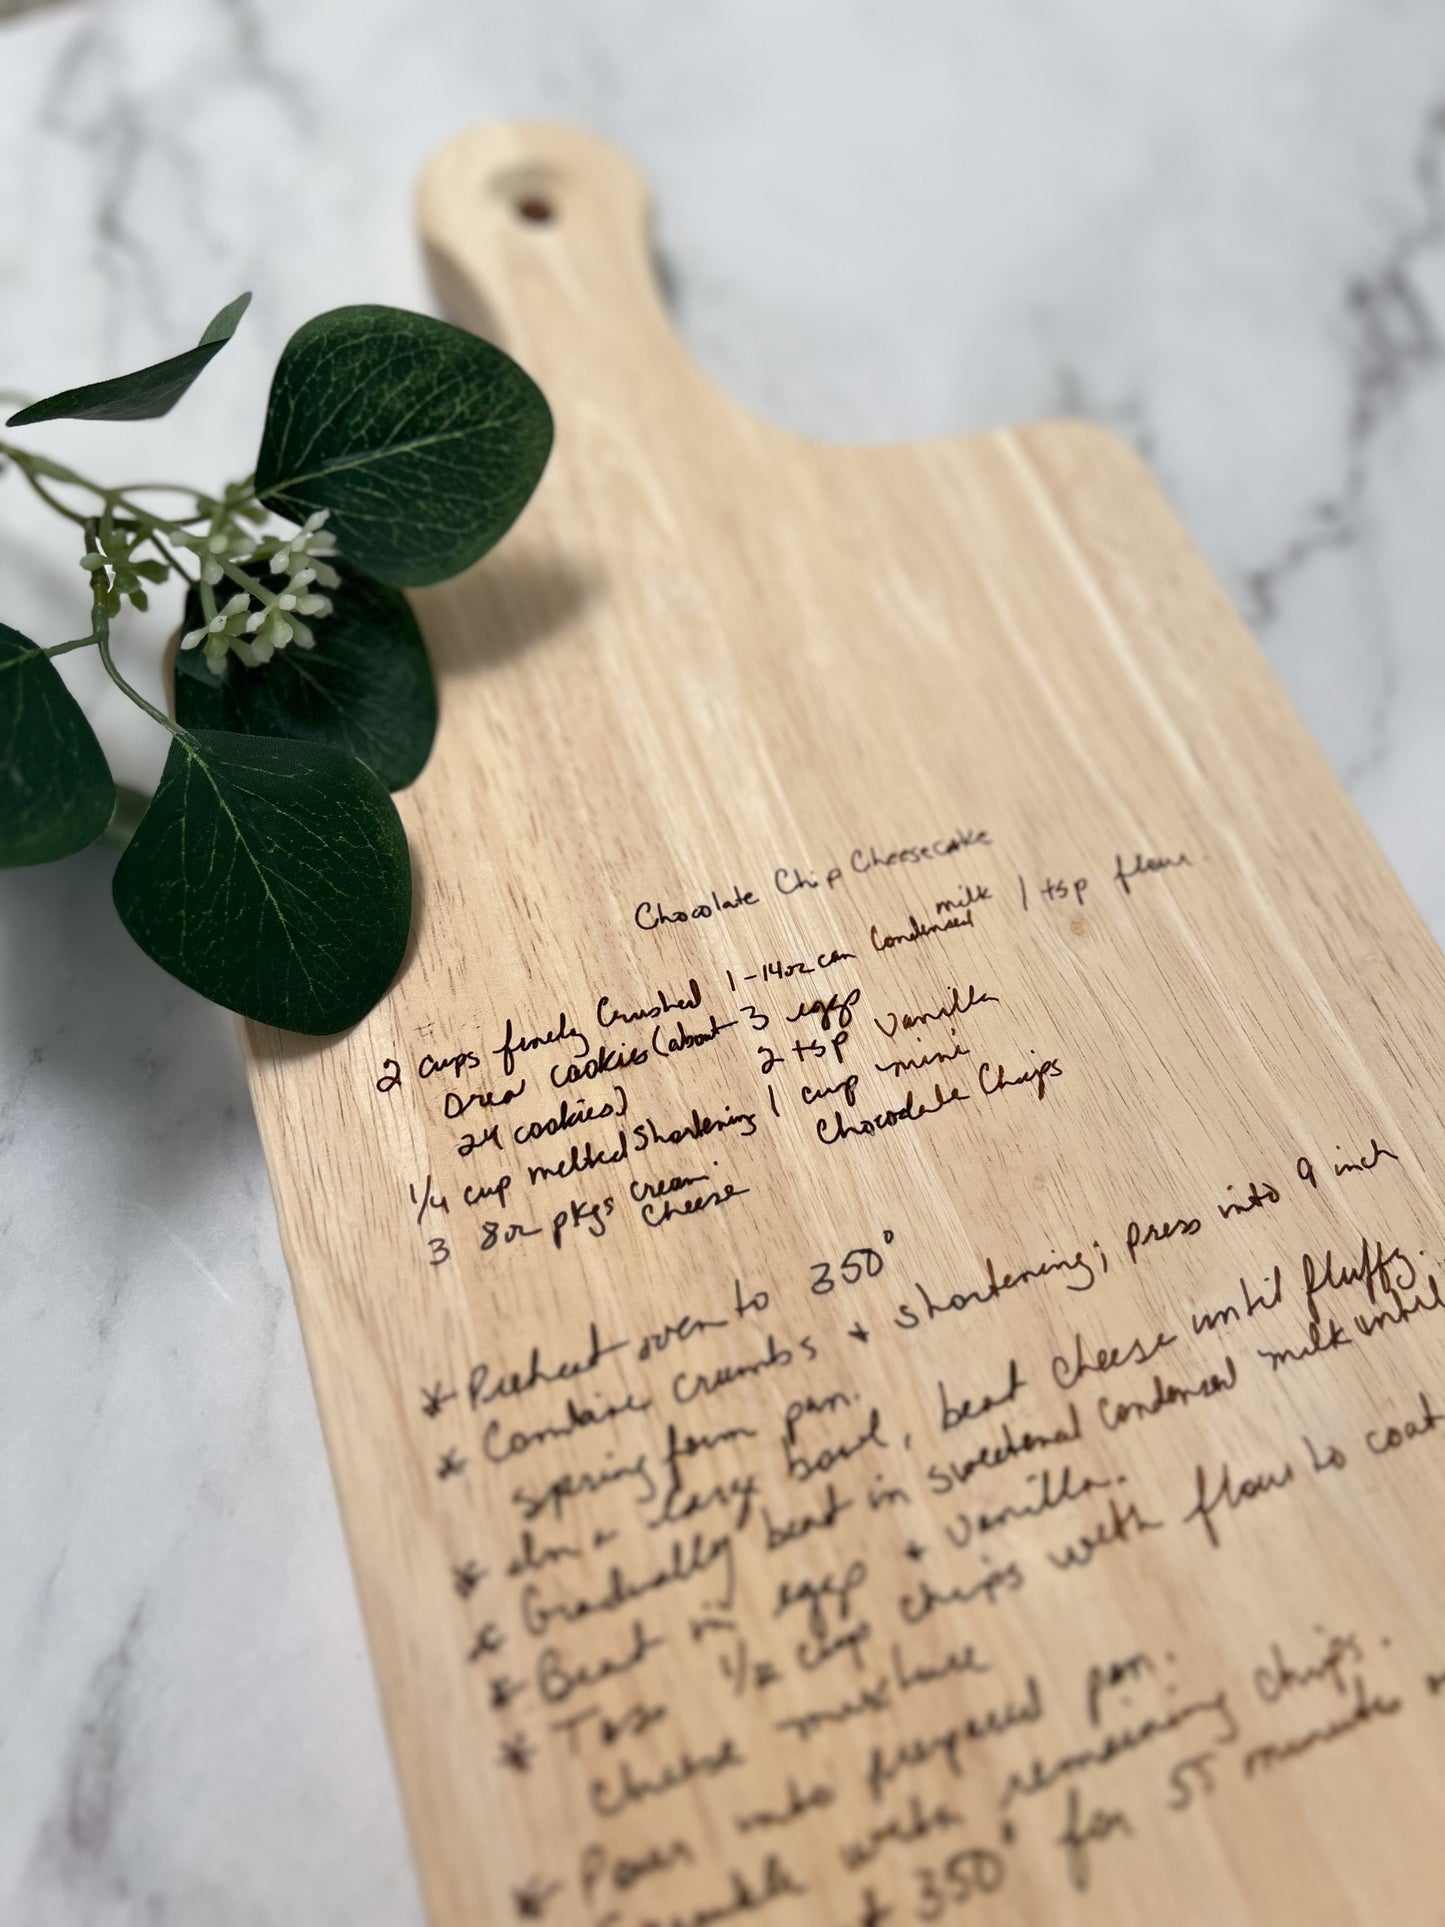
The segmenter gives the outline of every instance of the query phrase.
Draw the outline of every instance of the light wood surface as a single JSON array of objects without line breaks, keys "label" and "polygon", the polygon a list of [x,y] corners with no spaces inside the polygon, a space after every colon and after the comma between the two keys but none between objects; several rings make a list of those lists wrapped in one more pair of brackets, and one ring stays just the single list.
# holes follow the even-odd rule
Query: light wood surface
[{"label": "light wood surface", "polygon": [[557,449],[533,506],[495,556],[417,602],[444,690],[436,753],[401,805],[419,872],[415,946],[391,996],[351,1035],[322,1045],[249,1030],[251,1080],[417,1857],[435,1924],[776,1922],[1423,1923],[1445,1919],[1437,1791],[1445,1765],[1445,1301],[1439,1295],[1443,969],[1418,918],[1139,459],[1096,428],[1059,423],[894,448],[827,448],[757,422],[715,389],[679,346],[653,283],[640,182],[610,148],[557,127],[469,134],[440,153],[422,185],[421,224],[451,313],[503,342],[540,380],[557,414]]}]

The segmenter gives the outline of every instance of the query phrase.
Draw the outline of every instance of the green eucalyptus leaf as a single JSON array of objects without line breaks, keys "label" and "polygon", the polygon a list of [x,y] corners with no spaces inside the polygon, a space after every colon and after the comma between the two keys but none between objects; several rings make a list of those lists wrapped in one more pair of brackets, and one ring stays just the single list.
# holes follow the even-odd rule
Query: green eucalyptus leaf
[{"label": "green eucalyptus leaf", "polygon": [[0,867],[15,867],[57,860],[89,845],[104,831],[115,808],[116,789],[100,745],[86,717],[51,661],[33,641],[0,623]]},{"label": "green eucalyptus leaf", "polygon": [[235,298],[217,313],[202,333],[199,346],[225,345],[234,335],[238,326],[252,299],[251,293],[247,291]]},{"label": "green eucalyptus leaf", "polygon": [[[183,727],[328,743],[348,751],[368,764],[390,791],[406,786],[419,774],[430,752],[437,721],[436,693],[421,633],[403,594],[343,564],[340,587],[328,591],[333,613],[314,619],[315,647],[306,651],[294,643],[255,669],[230,658],[223,677],[212,672],[200,649],[177,652],[175,667],[175,715]],[[187,631],[204,626],[204,614],[196,589],[190,589],[184,625]]]},{"label": "green eucalyptus leaf", "polygon": [[287,342],[274,377],[256,470],[257,494],[274,511],[299,523],[318,510],[330,511],[328,530],[346,556],[374,576],[399,587],[440,581],[466,568],[498,542],[523,508],[543,471],[552,443],[551,411],[536,384],[500,349],[451,324],[403,310],[365,305],[335,309],[304,324]]},{"label": "green eucalyptus leaf", "polygon": [[234,334],[251,297],[247,292],[229,303],[209,323],[196,347],[153,365],[125,375],[67,390],[25,407],[8,418],[6,426],[17,427],[59,419],[130,421],[156,418],[167,414]]},{"label": "green eucalyptus leaf", "polygon": [[175,738],[153,800],[119,862],[112,887],[116,906],[130,934],[161,967],[213,1000],[256,1020],[308,1034],[331,1034],[360,1020],[384,994],[401,962],[408,936],[411,904],[410,860],[404,832],[391,799],[374,774],[351,755],[327,745],[198,730]]}]

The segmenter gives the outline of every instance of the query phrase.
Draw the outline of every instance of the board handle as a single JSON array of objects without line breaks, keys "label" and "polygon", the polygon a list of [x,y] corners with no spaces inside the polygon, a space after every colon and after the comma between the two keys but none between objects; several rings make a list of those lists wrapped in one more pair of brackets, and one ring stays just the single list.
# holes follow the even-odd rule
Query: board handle
[{"label": "board handle", "polygon": [[662,299],[649,244],[650,212],[646,185],[629,160],[609,143],[563,124],[513,121],[474,129],[448,142],[431,158],[418,185],[418,223],[438,297],[449,317],[504,347],[524,364],[548,393],[624,400],[634,417],[652,402],[674,403],[681,387],[695,406],[710,388],[678,340]]}]

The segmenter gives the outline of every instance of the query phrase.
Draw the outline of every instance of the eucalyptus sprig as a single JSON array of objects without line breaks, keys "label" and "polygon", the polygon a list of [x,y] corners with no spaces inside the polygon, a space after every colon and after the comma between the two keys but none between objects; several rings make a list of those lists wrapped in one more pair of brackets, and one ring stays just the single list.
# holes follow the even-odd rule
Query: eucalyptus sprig
[{"label": "eucalyptus sprig", "polygon": [[[44,503],[76,525],[92,605],[89,633],[44,648],[0,622],[0,868],[58,860],[106,836],[125,845],[113,879],[114,904],[133,938],[166,970],[220,1004],[277,1027],[323,1035],[359,1021],[387,989],[404,955],[411,922],[410,853],[390,792],[412,782],[426,762],[436,728],[436,695],[421,635],[401,589],[447,579],[482,557],[510,527],[536,486],[551,447],[552,419],[540,389],[503,352],[462,330],[405,310],[361,305],[322,313],[292,335],[275,370],[254,474],[215,493],[173,483],[102,484],[8,439],[0,453]],[[139,420],[165,415],[233,335],[250,298],[243,295],[214,318],[195,347],[144,370],[59,393],[11,415],[7,429],[58,419]],[[92,646],[115,685],[173,739],[154,798],[119,797],[99,741],[51,659]],[[174,678],[174,719],[144,700],[116,666],[109,630],[125,602],[144,610],[154,587],[184,583],[185,610]]]}]

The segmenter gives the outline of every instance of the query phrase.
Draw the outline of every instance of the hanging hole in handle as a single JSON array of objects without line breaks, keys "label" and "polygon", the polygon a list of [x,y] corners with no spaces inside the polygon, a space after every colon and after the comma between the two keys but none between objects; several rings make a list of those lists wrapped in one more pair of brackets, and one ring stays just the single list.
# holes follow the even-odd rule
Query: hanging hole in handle
[{"label": "hanging hole in handle", "polygon": [[556,170],[544,164],[532,164],[509,169],[492,180],[490,189],[507,205],[514,219],[526,226],[547,226],[559,219],[559,203],[556,191]]}]

